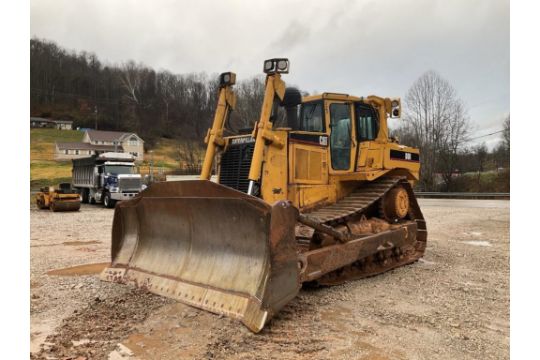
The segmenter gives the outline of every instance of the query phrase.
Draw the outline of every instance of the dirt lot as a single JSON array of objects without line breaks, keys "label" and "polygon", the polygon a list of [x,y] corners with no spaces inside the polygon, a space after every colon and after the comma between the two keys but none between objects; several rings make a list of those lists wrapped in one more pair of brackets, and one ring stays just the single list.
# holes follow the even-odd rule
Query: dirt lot
[{"label": "dirt lot", "polygon": [[[419,201],[428,223],[428,246],[425,258],[415,264],[375,277],[338,286],[301,291],[300,295],[283,309],[260,334],[253,334],[237,321],[211,314],[167,299],[133,290],[125,286],[98,281],[97,275],[109,258],[110,234],[113,211],[85,204],[78,213],[52,213],[31,208],[31,357],[37,359],[271,359],[509,359],[509,202],[484,200],[425,200]],[[60,269],[84,264],[78,268],[65,270]]]}]

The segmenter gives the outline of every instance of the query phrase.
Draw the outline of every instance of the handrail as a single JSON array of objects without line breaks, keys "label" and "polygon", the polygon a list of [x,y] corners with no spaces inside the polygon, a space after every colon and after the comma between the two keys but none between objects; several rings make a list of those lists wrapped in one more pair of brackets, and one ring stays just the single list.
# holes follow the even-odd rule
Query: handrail
[{"label": "handrail", "polygon": [[492,193],[482,192],[415,192],[416,197],[431,197],[436,198],[440,197],[449,198],[499,198],[510,199],[510,193],[498,193],[490,192]]}]

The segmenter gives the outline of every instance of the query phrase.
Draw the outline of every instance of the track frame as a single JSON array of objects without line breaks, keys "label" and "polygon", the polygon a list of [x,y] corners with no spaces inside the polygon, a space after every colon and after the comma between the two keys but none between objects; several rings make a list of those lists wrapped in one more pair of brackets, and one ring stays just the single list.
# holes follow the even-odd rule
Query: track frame
[{"label": "track frame", "polygon": [[411,186],[405,177],[395,177],[387,176],[366,184],[331,206],[320,208],[305,216],[309,221],[299,218],[303,225],[332,236],[338,226],[347,226],[347,221],[358,218],[367,213],[369,209],[379,205],[386,193],[396,186],[403,186],[409,195],[410,209],[405,219],[390,225],[390,229],[379,233],[359,236],[350,239],[346,236],[335,236],[336,244],[313,249],[305,246],[306,238],[298,238],[300,277],[302,283],[314,282],[321,285],[334,285],[350,280],[376,275],[403,265],[413,263],[423,256],[426,247],[427,237],[426,223],[418,204]]}]

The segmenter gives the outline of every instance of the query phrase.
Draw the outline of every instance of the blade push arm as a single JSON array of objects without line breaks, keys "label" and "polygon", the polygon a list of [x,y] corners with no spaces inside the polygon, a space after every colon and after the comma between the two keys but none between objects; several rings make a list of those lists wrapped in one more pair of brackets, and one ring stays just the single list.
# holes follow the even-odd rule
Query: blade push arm
[{"label": "blade push arm", "polygon": [[256,140],[249,175],[249,181],[248,194],[253,195],[253,185],[260,180],[265,143],[267,141],[271,143],[277,141],[277,139],[273,133],[271,118],[274,102],[276,95],[282,100],[285,93],[286,84],[282,81],[279,73],[267,74],[264,98],[260,118],[256,125],[254,136]]},{"label": "blade push arm", "polygon": [[236,103],[236,96],[232,89],[232,85],[234,85],[236,76],[233,72],[220,74],[220,80],[218,101],[212,127],[208,131],[205,141],[207,145],[207,149],[201,173],[200,180],[210,180],[212,165],[214,159],[217,146],[224,146],[223,130],[225,123],[230,111],[234,110]]}]

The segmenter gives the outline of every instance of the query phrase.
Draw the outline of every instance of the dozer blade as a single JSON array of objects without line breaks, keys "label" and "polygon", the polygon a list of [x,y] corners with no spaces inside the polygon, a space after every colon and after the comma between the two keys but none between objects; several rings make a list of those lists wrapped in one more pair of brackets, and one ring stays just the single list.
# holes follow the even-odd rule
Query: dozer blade
[{"label": "dozer blade", "polygon": [[268,320],[299,292],[300,284],[294,230],[298,211],[286,202],[278,202],[272,206],[259,199],[218,184],[203,180],[155,183],[131,200],[119,203],[115,209],[112,234],[111,267],[104,270],[101,276],[103,280],[130,283],[153,292],[205,310],[239,319],[254,332],[260,331]]}]

